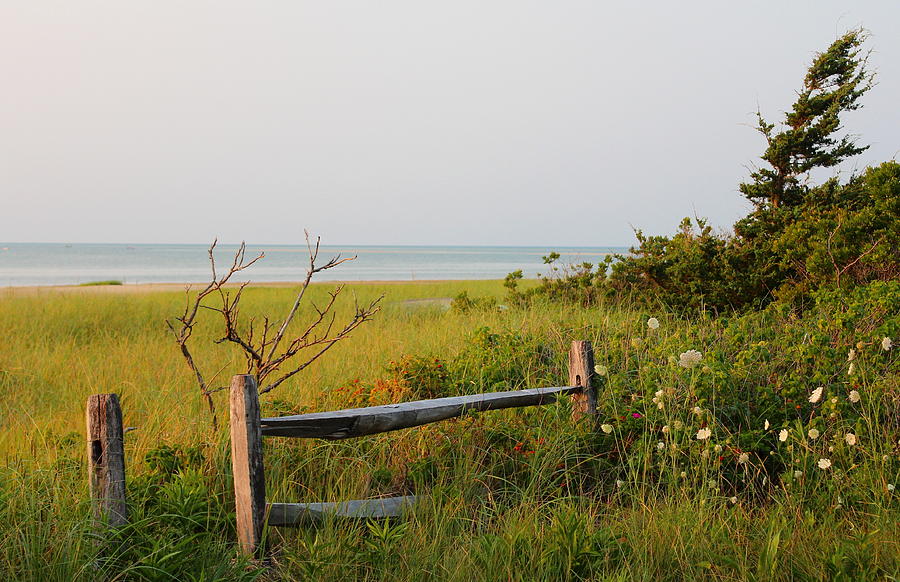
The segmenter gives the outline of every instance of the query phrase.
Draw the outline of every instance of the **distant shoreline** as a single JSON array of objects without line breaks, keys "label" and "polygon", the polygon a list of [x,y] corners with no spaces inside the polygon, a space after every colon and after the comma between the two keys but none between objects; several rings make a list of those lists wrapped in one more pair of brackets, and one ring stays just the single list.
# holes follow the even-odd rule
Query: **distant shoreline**
[{"label": "distant shoreline", "polygon": [[[111,294],[122,293],[161,292],[184,291],[188,286],[193,290],[202,289],[208,282],[201,283],[124,283],[120,285],[33,285],[0,287],[0,297],[5,293],[12,294],[35,294],[59,292],[64,293],[104,293]],[[357,281],[313,281],[311,285],[324,286],[345,285],[349,286],[364,285],[399,285],[438,284],[468,282],[502,281],[502,279],[425,279],[421,280],[379,280]],[[259,282],[250,282],[250,287],[283,288],[299,287],[303,281],[285,282],[281,281]],[[228,283],[226,287],[238,287],[241,283]]]}]

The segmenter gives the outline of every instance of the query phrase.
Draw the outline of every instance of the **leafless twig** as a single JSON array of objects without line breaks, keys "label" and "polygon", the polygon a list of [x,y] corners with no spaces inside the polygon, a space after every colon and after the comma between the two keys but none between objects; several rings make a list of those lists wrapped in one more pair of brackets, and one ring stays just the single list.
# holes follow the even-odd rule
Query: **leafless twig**
[{"label": "leafless twig", "polygon": [[231,267],[226,274],[219,278],[217,274],[214,252],[217,242],[216,238],[208,249],[208,253],[212,274],[211,281],[192,298],[189,285],[186,291],[186,304],[182,315],[174,319],[180,325],[176,326],[171,320],[165,321],[173,334],[188,366],[194,374],[200,388],[201,394],[206,401],[212,417],[213,427],[217,428],[217,419],[214,405],[211,394],[214,390],[210,390],[188,347],[188,341],[192,335],[197,316],[205,298],[217,291],[221,292],[223,286],[228,283],[232,276],[249,267],[265,256],[263,253],[248,261],[245,260],[246,245],[242,242],[236,253]]},{"label": "leafless twig", "polygon": [[[381,296],[363,306],[356,304],[353,316],[336,331],[334,306],[344,287],[340,285],[330,292],[323,308],[312,304],[313,312],[308,325],[290,334],[291,325],[296,320],[307,289],[316,274],[356,258],[337,255],[321,265],[317,264],[320,247],[320,237],[313,243],[305,232],[309,258],[307,273],[285,318],[277,323],[264,316],[260,322],[251,318],[242,326],[239,307],[247,283],[241,283],[234,292],[225,286],[234,274],[244,270],[263,257],[263,253],[249,261],[245,260],[245,244],[240,245],[229,272],[217,279],[215,261],[213,257],[214,243],[209,250],[212,274],[212,281],[192,299],[188,290],[188,300],[183,315],[174,319],[180,326],[167,322],[190,368],[194,372],[202,394],[206,400],[216,426],[216,416],[211,394],[219,389],[210,389],[188,349],[188,344],[200,307],[220,313],[224,324],[224,334],[216,343],[231,342],[239,347],[247,361],[247,373],[256,374],[261,394],[270,392],[309,366],[340,341],[346,338],[363,323],[372,319],[380,309]],[[202,305],[203,300],[212,295],[218,296],[218,306]],[[295,359],[305,352],[305,357]]]}]

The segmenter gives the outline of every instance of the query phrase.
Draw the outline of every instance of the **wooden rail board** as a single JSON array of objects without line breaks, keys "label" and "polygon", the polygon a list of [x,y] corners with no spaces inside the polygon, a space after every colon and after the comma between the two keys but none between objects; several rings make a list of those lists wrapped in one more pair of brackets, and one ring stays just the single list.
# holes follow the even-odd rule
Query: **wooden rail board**
[{"label": "wooden rail board", "polygon": [[408,402],[380,406],[261,419],[261,430],[263,436],[278,436],[335,440],[385,432],[418,426],[459,416],[468,411],[481,411],[555,403],[557,395],[580,392],[583,388],[578,386],[540,388],[462,396]]},{"label": "wooden rail board", "polygon": [[402,496],[397,497],[339,502],[309,503],[274,503],[268,504],[268,526],[290,526],[322,521],[329,516],[347,519],[382,519],[399,517],[415,503],[417,496]]}]

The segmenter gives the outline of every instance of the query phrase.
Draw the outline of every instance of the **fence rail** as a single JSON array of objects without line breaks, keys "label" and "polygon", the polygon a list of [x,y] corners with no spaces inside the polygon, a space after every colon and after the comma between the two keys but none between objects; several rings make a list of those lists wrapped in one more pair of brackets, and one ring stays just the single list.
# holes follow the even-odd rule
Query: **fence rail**
[{"label": "fence rail", "polygon": [[344,439],[404,429],[461,416],[470,411],[484,411],[555,403],[557,395],[584,391],[580,386],[539,388],[441,398],[362,408],[261,419],[262,436],[273,436],[307,438],[320,438],[330,440]]}]

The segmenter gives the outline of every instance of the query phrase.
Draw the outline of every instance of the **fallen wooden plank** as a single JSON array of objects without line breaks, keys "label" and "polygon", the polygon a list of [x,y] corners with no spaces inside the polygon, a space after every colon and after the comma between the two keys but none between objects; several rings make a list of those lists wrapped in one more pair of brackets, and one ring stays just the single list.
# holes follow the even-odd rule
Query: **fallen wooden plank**
[{"label": "fallen wooden plank", "polygon": [[347,519],[381,519],[399,517],[415,503],[417,496],[402,496],[397,497],[339,502],[309,503],[268,503],[268,525],[273,526],[291,526],[322,521],[329,516]]},{"label": "fallen wooden plank", "polygon": [[362,436],[413,427],[460,416],[468,411],[481,411],[546,404],[554,402],[559,394],[580,392],[582,388],[578,386],[540,388],[462,396],[408,402],[380,406],[261,419],[262,435],[308,438],[319,438],[334,440]]}]

